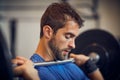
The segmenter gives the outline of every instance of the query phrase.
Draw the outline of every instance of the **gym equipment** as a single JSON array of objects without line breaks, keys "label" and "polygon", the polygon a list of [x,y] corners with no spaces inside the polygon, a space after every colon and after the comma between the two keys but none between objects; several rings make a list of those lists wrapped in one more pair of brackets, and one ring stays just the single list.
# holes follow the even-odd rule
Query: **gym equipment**
[{"label": "gym equipment", "polygon": [[35,63],[32,65],[37,66],[45,66],[54,65],[67,63],[72,62],[74,62],[74,59],[70,58],[72,59],[61,60],[63,61],[58,61],[46,62]]},{"label": "gym equipment", "polygon": [[0,80],[13,80],[13,77],[12,68],[10,56],[11,56],[9,53],[7,45],[5,39],[1,30],[0,28]]},{"label": "gym equipment", "polygon": [[75,42],[76,48],[71,51],[73,53],[79,54],[81,53],[91,57],[92,59],[96,64],[99,68],[103,75],[105,79],[106,80],[118,80],[118,78],[120,75],[120,46],[116,38],[108,32],[103,30],[97,29],[92,29],[94,30],[90,30],[86,31],[79,35],[77,39],[76,40],[76,44]]},{"label": "gym equipment", "polygon": [[16,57],[15,50],[16,52],[15,48],[16,50],[16,44],[15,46],[16,40],[16,36],[17,32],[16,34],[17,26],[17,20],[15,19],[11,19],[10,22],[10,29],[9,27],[10,31],[10,46],[11,50],[10,48],[12,54],[12,58],[15,58]]}]

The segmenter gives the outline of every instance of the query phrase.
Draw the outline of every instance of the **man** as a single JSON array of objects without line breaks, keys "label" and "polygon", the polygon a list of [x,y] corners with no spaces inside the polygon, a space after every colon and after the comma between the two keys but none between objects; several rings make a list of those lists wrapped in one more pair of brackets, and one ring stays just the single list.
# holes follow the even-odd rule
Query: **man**
[{"label": "man", "polygon": [[[71,49],[75,48],[75,40],[76,38],[79,34],[79,28],[83,25],[83,21],[73,8],[68,4],[66,3],[52,3],[47,9],[43,15],[41,21],[41,27],[40,40],[37,49],[35,53],[31,58],[32,61],[35,62],[41,62],[63,60],[68,59],[68,55],[71,50]],[[89,57],[83,56],[85,55],[80,55],[70,54],[70,57],[75,59],[75,64],[71,62],[69,63],[53,65],[45,66],[36,66],[35,68],[38,70],[39,76],[41,79],[42,80],[89,80],[88,78],[78,66],[83,65],[85,65],[86,69],[87,69],[88,75],[91,80],[103,80],[103,78],[97,67],[90,61]]]}]

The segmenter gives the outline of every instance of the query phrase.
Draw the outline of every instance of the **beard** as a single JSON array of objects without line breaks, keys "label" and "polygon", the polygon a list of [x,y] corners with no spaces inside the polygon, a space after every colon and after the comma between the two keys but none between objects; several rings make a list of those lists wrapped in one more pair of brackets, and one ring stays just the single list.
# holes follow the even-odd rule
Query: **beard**
[{"label": "beard", "polygon": [[48,43],[48,45],[52,52],[51,55],[53,56],[54,60],[63,60],[64,58],[62,55],[62,51],[59,51],[61,50],[57,47],[54,36]]}]

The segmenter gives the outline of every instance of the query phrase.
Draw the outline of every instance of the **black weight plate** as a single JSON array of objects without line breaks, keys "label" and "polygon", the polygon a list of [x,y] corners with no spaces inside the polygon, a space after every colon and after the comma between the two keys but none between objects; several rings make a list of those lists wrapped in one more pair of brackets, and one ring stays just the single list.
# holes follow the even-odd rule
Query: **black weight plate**
[{"label": "black weight plate", "polygon": [[6,42],[4,37],[1,31],[1,28],[0,30],[0,80],[13,80],[13,77],[12,68],[10,56]]},{"label": "black weight plate", "polygon": [[82,53],[86,55],[88,55],[93,52],[97,53],[98,54],[100,58],[98,62],[96,63],[103,75],[105,79],[106,80],[117,80],[117,79],[120,74],[120,46],[118,42],[114,36],[106,31],[98,29],[92,29],[94,30],[90,30],[86,31],[79,35],[75,42],[76,48],[71,51],[72,52],[78,54]]}]

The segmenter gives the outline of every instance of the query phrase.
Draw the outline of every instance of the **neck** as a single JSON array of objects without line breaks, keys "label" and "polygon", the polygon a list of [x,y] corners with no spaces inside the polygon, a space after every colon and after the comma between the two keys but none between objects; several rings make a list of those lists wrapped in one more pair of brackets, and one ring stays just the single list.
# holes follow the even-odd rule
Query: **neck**
[{"label": "neck", "polygon": [[35,52],[42,57],[45,61],[49,61],[54,60],[54,59],[51,54],[51,52],[49,48],[47,43],[48,43],[44,38],[40,38],[42,39],[40,40],[37,48]]}]

